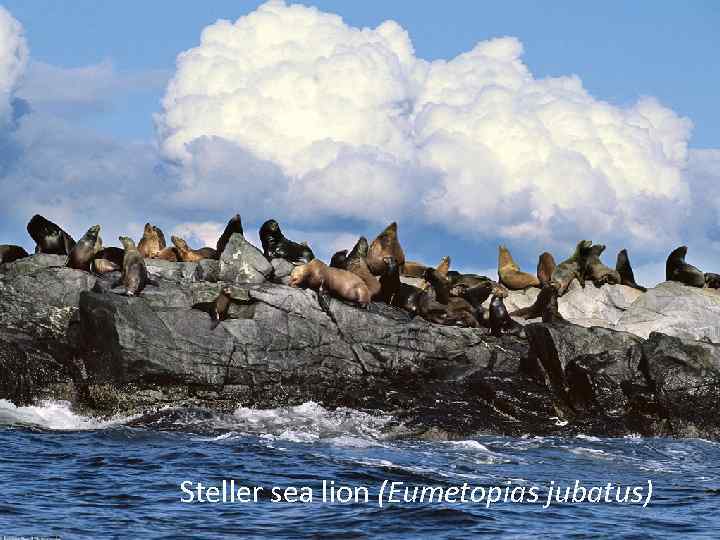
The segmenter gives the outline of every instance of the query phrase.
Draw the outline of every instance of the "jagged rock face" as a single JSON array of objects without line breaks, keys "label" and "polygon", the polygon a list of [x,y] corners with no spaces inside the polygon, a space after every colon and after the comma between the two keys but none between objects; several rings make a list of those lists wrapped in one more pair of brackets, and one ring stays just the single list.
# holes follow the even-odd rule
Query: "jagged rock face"
[{"label": "jagged rock face", "polygon": [[684,285],[678,282],[664,282],[640,296],[618,321],[616,329],[632,332],[646,339],[653,332],[661,332],[669,335],[691,339],[701,339],[706,338],[715,343],[720,343],[720,291],[713,289],[701,289]]},{"label": "jagged rock face", "polygon": [[242,234],[235,233],[231,236],[225,249],[220,256],[218,280],[233,283],[262,283],[272,275],[273,267],[260,250],[247,241]]},{"label": "jagged rock face", "polygon": [[[34,256],[0,267],[0,397],[22,404],[43,398],[62,398],[103,413],[131,412],[170,405],[188,405],[230,409],[241,403],[262,408],[314,400],[329,406],[381,408],[414,425],[466,433],[485,431],[506,433],[565,434],[581,432],[608,435],[638,434],[720,437],[720,345],[652,333],[647,340],[632,333],[560,323],[527,323],[525,339],[513,336],[491,337],[488,330],[435,325],[378,302],[363,309],[314,292],[271,283],[237,283],[242,276],[269,277],[283,273],[282,265],[273,265],[233,234],[224,264],[149,262],[150,271],[159,277],[159,287],[149,286],[136,298],[101,291],[119,277],[117,271],[98,278],[86,272],[62,267],[64,257]],[[609,327],[632,313],[653,291],[633,302],[627,287],[608,286],[598,289],[589,285],[584,291],[573,289],[561,299],[567,316],[605,317]],[[708,305],[707,317],[712,317],[716,293],[670,284],[676,296],[667,306],[686,305],[697,318]],[[192,306],[213,301],[224,288],[233,300],[226,319],[213,331],[208,313]],[[519,307],[533,303],[536,292],[512,292],[508,304]],[[659,302],[655,321],[667,320]],[[234,281],[212,281],[225,271]],[[665,283],[657,293],[669,293]]]},{"label": "jagged rock face", "polygon": [[289,284],[290,275],[295,266],[290,262],[285,259],[275,258],[271,260],[271,262],[273,269],[273,281],[280,284],[287,285]]}]

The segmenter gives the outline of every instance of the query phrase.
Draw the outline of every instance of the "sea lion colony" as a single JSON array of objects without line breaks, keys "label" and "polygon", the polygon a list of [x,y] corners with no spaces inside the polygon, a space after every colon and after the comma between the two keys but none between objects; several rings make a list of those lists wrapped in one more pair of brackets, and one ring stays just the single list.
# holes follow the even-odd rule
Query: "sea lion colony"
[{"label": "sea lion colony", "polygon": [[[397,223],[391,223],[370,244],[365,237],[360,237],[353,249],[339,251],[332,256],[329,266],[317,259],[309,245],[286,239],[276,219],[264,222],[259,231],[263,253],[268,260],[283,259],[294,265],[288,280],[289,286],[309,288],[367,308],[371,302],[382,302],[437,324],[490,328],[492,334],[522,332],[522,326],[511,318],[542,318],[544,322],[563,321],[558,309],[558,299],[576,279],[583,288],[588,280],[598,287],[607,284],[623,284],[645,292],[645,288],[636,283],[626,249],[618,253],[615,269],[605,266],[600,258],[606,246],[586,240],[579,241],[572,255],[558,264],[549,252],[539,255],[536,275],[522,271],[505,245],[499,246],[497,282],[486,276],[460,273],[450,269],[451,257],[443,257],[435,267],[406,259],[398,235]],[[141,294],[146,285],[160,286],[147,271],[145,259],[159,259],[178,262],[195,262],[205,259],[219,259],[233,234],[243,234],[241,216],[237,214],[230,219],[215,248],[191,249],[182,237],[171,236],[173,246],[167,246],[163,232],[148,222],[137,245],[129,237],[119,237],[122,247],[103,247],[99,225],[93,225],[77,243],[60,226],[36,214],[27,225],[28,232],[36,244],[35,253],[66,255],[68,267],[98,274],[120,271],[120,277],[108,291],[132,296]],[[669,255],[666,264],[666,279],[680,282],[693,287],[720,288],[720,274],[705,273],[685,262],[688,247],[680,246]],[[509,290],[520,290],[536,286],[542,290],[533,305],[509,313],[504,302]],[[226,318],[228,307],[233,300],[228,288],[223,288],[217,299],[195,307],[210,313],[213,328]],[[30,256],[21,246],[0,244],[0,264]],[[482,306],[490,298],[489,309]]]}]

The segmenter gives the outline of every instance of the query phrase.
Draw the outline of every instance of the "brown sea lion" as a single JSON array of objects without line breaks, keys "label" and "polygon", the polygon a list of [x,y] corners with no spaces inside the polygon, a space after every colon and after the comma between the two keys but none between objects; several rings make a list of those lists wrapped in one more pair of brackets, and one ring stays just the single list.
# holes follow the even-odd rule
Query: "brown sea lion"
[{"label": "brown sea lion", "polygon": [[69,254],[66,266],[74,269],[88,271],[90,270],[90,264],[97,253],[96,248],[98,244],[98,236],[100,229],[100,225],[94,225],[88,229],[84,236],[74,245]]},{"label": "brown sea lion", "polygon": [[39,215],[35,215],[30,221],[27,226],[27,231],[36,243],[35,253],[41,253],[63,255],[68,255],[75,243],[72,237],[56,224]]},{"label": "brown sea lion", "polygon": [[192,305],[192,308],[204,311],[209,314],[212,322],[211,325],[211,330],[213,330],[223,321],[227,319],[230,306],[232,302],[232,294],[229,288],[226,287],[221,289],[216,299],[212,302],[203,302]]},{"label": "brown sea lion", "polygon": [[705,273],[705,287],[715,289],[720,289],[720,275],[716,273]]},{"label": "brown sea lion", "polygon": [[176,262],[180,261],[180,256],[178,251],[176,247],[172,246],[168,246],[163,249],[157,254],[155,258],[160,260],[164,260],[172,262]]},{"label": "brown sea lion", "polygon": [[315,257],[313,252],[307,244],[299,243],[287,239],[283,234],[277,221],[273,219],[264,222],[259,231],[259,236],[262,244],[264,256],[269,260],[276,258],[281,258],[289,261],[295,263],[312,261]]},{"label": "brown sea lion", "polygon": [[22,258],[28,257],[29,255],[25,249],[20,246],[14,245],[0,245],[0,264],[12,262]]},{"label": "brown sea lion", "polygon": [[442,276],[447,276],[450,266],[451,262],[451,258],[448,256],[444,256],[441,260],[436,269]]},{"label": "brown sea lion", "polygon": [[381,286],[379,281],[371,272],[366,262],[368,250],[368,243],[366,238],[361,236],[352,250],[347,256],[345,270],[349,271],[359,276],[366,283],[372,299],[379,297],[381,290]]},{"label": "brown sea lion", "polygon": [[464,298],[456,296],[450,296],[450,287],[448,279],[436,269],[428,268],[424,274],[424,279],[427,281],[434,293],[435,299],[438,303],[447,306],[447,314],[445,318],[445,324],[458,325],[472,327],[479,327],[479,323],[475,316],[476,312],[475,308],[467,301]]},{"label": "brown sea lion", "polygon": [[539,257],[537,268],[537,277],[542,287],[542,283],[549,283],[552,279],[552,274],[557,265],[552,255],[548,252],[543,252]]},{"label": "brown sea lion", "polygon": [[585,271],[586,261],[589,251],[592,246],[592,242],[588,240],[582,240],[577,245],[573,255],[558,265],[556,267],[552,274],[552,281],[559,283],[558,296],[562,296],[567,290],[573,280],[577,279],[582,287],[585,288]]},{"label": "brown sea lion", "polygon": [[680,246],[673,251],[668,257],[666,264],[666,281],[677,281],[690,286],[703,288],[705,285],[705,274],[692,265],[685,262],[685,258],[687,253],[687,246]]},{"label": "brown sea lion", "polygon": [[148,284],[159,286],[158,282],[151,278],[148,273],[145,264],[144,258],[137,249],[132,239],[120,236],[119,239],[122,244],[125,251],[123,261],[121,278],[118,284],[123,285],[125,289],[124,294],[128,296],[132,296],[139,295]]},{"label": "brown sea lion", "polygon": [[144,258],[155,258],[160,251],[166,247],[164,241],[164,234],[162,237],[162,242],[159,229],[147,222],[144,227],[143,237],[142,238],[137,245],[137,249]]},{"label": "brown sea lion", "polygon": [[626,249],[622,249],[618,254],[616,262],[616,268],[621,280],[621,284],[634,288],[643,292],[647,292],[647,288],[641,286],[636,283],[632,267]]},{"label": "brown sea lion", "polygon": [[306,287],[316,290],[323,289],[338,297],[351,302],[355,302],[361,305],[366,305],[370,303],[371,297],[367,286],[360,277],[348,271],[329,267],[316,258],[308,263],[294,267],[290,275],[289,286],[294,287]]},{"label": "brown sea lion", "polygon": [[342,250],[337,252],[331,257],[330,266],[336,268],[342,269],[346,269],[347,263],[347,258],[348,250]]},{"label": "brown sea lion", "polygon": [[621,280],[620,274],[615,270],[603,264],[599,256],[606,250],[606,246],[601,244],[591,246],[585,264],[585,277],[593,282],[596,287],[601,287],[606,284],[620,284]]},{"label": "brown sea lion", "polygon": [[401,268],[401,275],[406,277],[421,278],[423,274],[428,267],[419,262],[411,261],[406,261],[404,265]]},{"label": "brown sea lion", "polygon": [[121,270],[121,266],[118,265],[106,259],[98,258],[94,258],[90,264],[90,271],[97,274],[104,274],[119,270]]},{"label": "brown sea lion", "polygon": [[215,252],[212,248],[203,248],[196,250],[190,249],[187,243],[183,238],[172,235],[171,240],[177,251],[177,255],[182,262],[197,262],[204,259],[216,259]]},{"label": "brown sea lion", "polygon": [[238,233],[242,235],[244,234],[240,215],[236,213],[228,222],[222,234],[219,238],[216,245],[216,255],[218,259],[221,256],[229,241],[232,234]]},{"label": "brown sea lion", "polygon": [[500,245],[498,257],[498,271],[499,281],[510,290],[523,290],[529,287],[540,287],[539,279],[535,275],[520,271],[519,267],[515,262],[506,246]]},{"label": "brown sea lion", "polygon": [[402,268],[405,264],[405,254],[398,240],[397,227],[397,223],[393,222],[380,233],[372,242],[369,247],[367,259],[368,266],[374,275],[380,275],[387,269],[384,260],[385,257],[393,257],[397,264]]}]

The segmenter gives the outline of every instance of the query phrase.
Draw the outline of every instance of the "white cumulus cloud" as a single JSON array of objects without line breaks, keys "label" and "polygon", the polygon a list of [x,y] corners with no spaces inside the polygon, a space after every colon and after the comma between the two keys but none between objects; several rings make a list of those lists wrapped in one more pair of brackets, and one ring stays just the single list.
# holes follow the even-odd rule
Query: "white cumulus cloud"
[{"label": "white cumulus cloud", "polygon": [[200,45],[177,56],[177,71],[163,98],[163,112],[156,118],[161,150],[166,159],[178,165],[182,177],[177,198],[222,206],[230,191],[287,215],[312,220],[341,216],[378,223],[397,218],[435,224],[467,234],[570,245],[581,235],[598,238],[622,238],[631,247],[654,250],[676,239],[693,202],[685,176],[691,123],[649,96],[628,107],[618,107],[590,96],[577,76],[536,78],[522,61],[522,43],[510,37],[480,42],[473,49],[450,60],[427,61],[416,56],[408,33],[392,20],[373,28],[354,28],[337,16],[311,7],[272,1],[234,22],[219,21],[203,30]]}]

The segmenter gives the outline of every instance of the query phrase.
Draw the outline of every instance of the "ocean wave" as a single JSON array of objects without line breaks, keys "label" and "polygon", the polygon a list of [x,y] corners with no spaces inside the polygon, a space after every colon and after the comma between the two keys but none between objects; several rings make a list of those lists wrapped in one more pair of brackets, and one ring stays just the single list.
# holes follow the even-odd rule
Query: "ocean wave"
[{"label": "ocean wave", "polygon": [[63,401],[44,401],[37,405],[23,406],[17,406],[8,400],[0,399],[0,425],[21,426],[31,426],[49,430],[78,431],[103,429],[123,424],[134,417],[115,417],[108,419],[101,419],[80,415],[73,411],[69,402]]}]

